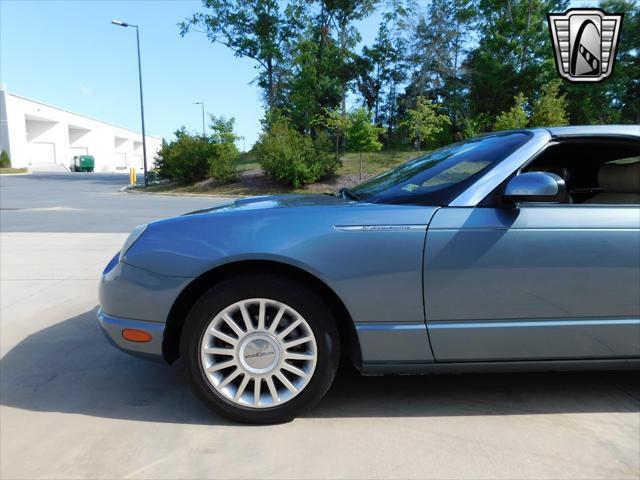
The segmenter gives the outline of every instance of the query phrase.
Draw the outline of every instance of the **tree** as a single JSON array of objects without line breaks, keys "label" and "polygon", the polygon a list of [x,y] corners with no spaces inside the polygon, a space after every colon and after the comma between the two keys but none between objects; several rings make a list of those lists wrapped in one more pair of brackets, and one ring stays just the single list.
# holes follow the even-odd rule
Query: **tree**
[{"label": "tree", "polygon": [[180,33],[183,37],[191,30],[203,29],[210,41],[220,43],[231,49],[236,56],[250,58],[257,62],[259,71],[258,84],[264,89],[266,102],[269,109],[274,108],[278,94],[277,74],[288,43],[299,33],[303,16],[301,9],[303,4],[298,2],[289,3],[282,12],[278,0],[203,0],[203,6],[211,13],[197,13],[180,23]]},{"label": "tree", "polygon": [[214,143],[233,143],[238,140],[239,137],[234,133],[235,118],[232,117],[227,119],[223,116],[218,117],[214,115],[210,114],[210,119],[211,123],[208,127],[212,130],[211,138]]},{"label": "tree", "polygon": [[507,111],[501,113],[497,118],[494,127],[495,130],[505,130],[525,128],[528,122],[528,117],[525,109],[527,101],[526,97],[521,93],[520,93],[514,97],[514,105]]},{"label": "tree", "polygon": [[611,77],[600,83],[594,84],[581,84],[564,82],[562,89],[566,94],[568,115],[572,124],[591,124],[624,123],[640,124],[640,2],[624,0],[605,0],[598,5],[607,12],[624,12],[624,17],[620,33],[614,71]]},{"label": "tree", "polygon": [[406,18],[407,10],[402,0],[392,0],[390,10],[385,12],[381,21],[375,41],[370,47],[366,46],[362,48],[362,53],[355,62],[357,74],[355,83],[357,91],[362,95],[363,105],[373,112],[374,124],[381,125],[385,122],[390,133],[395,125],[395,114],[396,91],[399,83],[406,78],[406,68],[405,52],[407,43],[402,33],[408,29]]},{"label": "tree", "polygon": [[418,151],[420,151],[423,142],[433,142],[437,134],[439,134],[450,121],[446,114],[438,113],[439,107],[430,100],[424,97],[420,96],[416,98],[416,104],[414,108],[408,110],[403,124],[407,129],[411,140],[415,142]]},{"label": "tree", "polygon": [[235,143],[240,137],[234,133],[235,118],[232,117],[227,119],[223,116],[217,117],[214,115],[210,115],[211,124],[209,126],[212,132],[209,139],[213,146],[213,155],[210,159],[210,165],[209,172],[212,177],[221,180],[229,180],[235,177],[236,173],[236,164],[239,154],[238,148]]},{"label": "tree", "polygon": [[0,168],[7,168],[11,167],[11,164],[10,159],[8,153],[4,150],[3,149],[0,153]]},{"label": "tree", "polygon": [[[338,40],[337,45],[341,52],[341,56],[345,59],[351,56],[353,48],[355,47],[361,38],[358,30],[353,27],[353,22],[367,17],[374,11],[375,7],[379,0],[319,0],[321,7],[321,16],[324,20],[321,24],[324,31],[330,31],[332,25],[335,26]],[[352,69],[345,69],[341,78],[341,108],[343,113],[346,113],[346,106],[347,84],[353,78],[352,73]]]},{"label": "tree", "polygon": [[469,75],[469,99],[473,116],[483,113],[494,119],[498,113],[510,108],[513,96],[521,91],[525,97],[533,98],[543,85],[557,76],[553,59],[551,42],[546,17],[549,12],[566,10],[568,0],[479,0],[478,8],[479,40],[464,67]]},{"label": "tree", "polygon": [[345,61],[334,42],[326,42],[320,52],[320,44],[315,40],[302,37],[295,43],[296,47],[291,62],[290,76],[284,95],[284,111],[290,118],[294,127],[302,133],[310,133],[313,128],[313,121],[318,115],[322,115],[325,109],[333,109],[339,106],[341,101],[341,79]]},{"label": "tree", "polygon": [[323,127],[330,131],[333,135],[335,140],[335,159],[339,161],[340,142],[345,133],[349,128],[351,120],[349,115],[343,114],[340,109],[337,108],[332,110],[326,109],[324,110],[323,115],[319,115],[315,118],[314,123],[319,126]]},{"label": "tree", "polygon": [[473,45],[473,34],[477,19],[478,0],[432,0],[424,13],[419,14],[412,39],[409,61],[413,71],[403,101],[405,110],[414,104],[416,97],[421,96],[432,98],[443,106],[452,122],[454,130],[458,132],[464,129],[469,111],[465,72],[462,67],[467,57],[470,46]]},{"label": "tree", "polygon": [[360,108],[350,113],[349,118],[349,124],[346,131],[347,143],[350,149],[359,153],[359,161],[360,165],[359,174],[359,178],[362,179],[363,168],[362,155],[365,152],[377,151],[382,148],[382,143],[377,139],[384,129],[376,126],[372,123],[371,114],[364,108]]},{"label": "tree", "polygon": [[556,80],[549,83],[543,87],[540,97],[532,104],[532,114],[528,124],[532,127],[559,126],[568,125],[567,116],[565,95],[559,94],[560,84],[560,80]]}]

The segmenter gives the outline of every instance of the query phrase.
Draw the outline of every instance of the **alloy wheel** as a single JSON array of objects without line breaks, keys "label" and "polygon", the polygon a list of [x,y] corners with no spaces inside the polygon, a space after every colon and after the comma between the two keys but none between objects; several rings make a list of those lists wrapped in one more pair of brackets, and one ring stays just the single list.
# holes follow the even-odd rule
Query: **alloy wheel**
[{"label": "alloy wheel", "polygon": [[312,329],[304,318],[290,306],[278,301],[262,298],[251,298],[234,303],[216,314],[204,331],[200,346],[200,357],[201,367],[210,386],[229,401],[247,408],[267,408],[286,403],[301,392],[310,382],[317,364],[317,344]]}]

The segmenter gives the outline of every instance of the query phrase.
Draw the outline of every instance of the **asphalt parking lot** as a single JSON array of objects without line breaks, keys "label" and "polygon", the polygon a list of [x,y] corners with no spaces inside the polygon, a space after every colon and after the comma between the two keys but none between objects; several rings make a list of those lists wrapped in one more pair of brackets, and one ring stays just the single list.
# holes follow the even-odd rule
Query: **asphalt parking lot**
[{"label": "asphalt parking lot", "polygon": [[635,372],[601,372],[542,374],[458,375],[410,377],[361,377],[348,370],[341,372],[330,392],[314,411],[288,424],[264,427],[234,425],[220,418],[197,401],[182,378],[180,367],[146,362],[116,351],[104,340],[96,321],[98,277],[104,265],[120,246],[131,228],[141,223],[222,203],[230,199],[139,195],[118,192],[128,179],[123,175],[57,174],[0,177],[0,478],[426,478],[589,478],[640,479],[640,380]]}]

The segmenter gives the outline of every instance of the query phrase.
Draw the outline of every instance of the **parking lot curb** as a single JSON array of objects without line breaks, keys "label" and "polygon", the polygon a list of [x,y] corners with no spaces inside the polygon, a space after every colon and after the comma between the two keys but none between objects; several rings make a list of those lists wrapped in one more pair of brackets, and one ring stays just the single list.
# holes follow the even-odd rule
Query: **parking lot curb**
[{"label": "parking lot curb", "polygon": [[222,198],[235,199],[240,197],[236,195],[213,194],[201,193],[191,193],[163,192],[137,191],[129,186],[125,186],[121,188],[120,187],[119,191],[131,194],[140,195],[146,195],[169,196],[178,197],[182,196],[191,197],[203,197]]},{"label": "parking lot curb", "polygon": [[8,176],[6,177],[13,176],[21,176],[30,175],[34,172],[28,171],[27,172],[15,173],[0,173],[0,176]]}]

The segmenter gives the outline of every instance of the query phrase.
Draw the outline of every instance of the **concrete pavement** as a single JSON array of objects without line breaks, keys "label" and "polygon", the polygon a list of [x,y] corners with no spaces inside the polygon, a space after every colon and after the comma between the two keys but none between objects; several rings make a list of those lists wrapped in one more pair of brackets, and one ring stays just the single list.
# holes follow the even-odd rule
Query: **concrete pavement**
[{"label": "concrete pavement", "polygon": [[124,174],[54,173],[35,172],[31,175],[19,176],[0,176],[0,228],[2,232],[128,232],[137,225],[160,218],[173,216],[223,203],[230,203],[231,199],[204,197],[175,197],[160,195],[138,195],[122,193],[118,189],[127,184],[129,176]]},{"label": "concrete pavement", "polygon": [[213,205],[216,199],[163,197],[117,193],[122,177],[33,176],[33,183],[1,182],[0,291],[0,479],[25,478],[509,478],[640,478],[640,383],[635,372],[387,377],[360,377],[349,371],[341,372],[326,398],[311,413],[286,425],[255,427],[230,424],[208,410],[192,395],[182,377],[180,365],[166,366],[130,357],[112,348],[102,336],[96,321],[97,281],[102,267],[119,248],[131,227],[148,220]]}]

